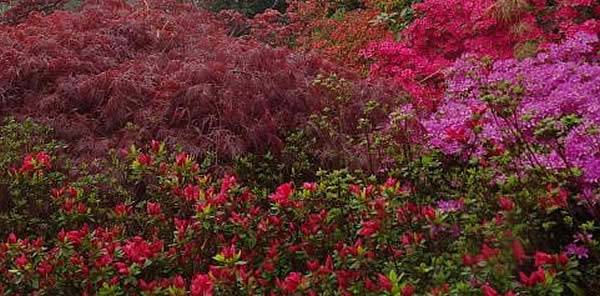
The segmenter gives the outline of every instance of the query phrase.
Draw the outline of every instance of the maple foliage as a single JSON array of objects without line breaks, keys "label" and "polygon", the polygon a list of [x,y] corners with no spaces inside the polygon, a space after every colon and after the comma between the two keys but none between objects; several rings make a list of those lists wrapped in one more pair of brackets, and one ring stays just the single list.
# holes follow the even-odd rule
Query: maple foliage
[{"label": "maple foliage", "polygon": [[[120,141],[137,140],[156,136],[191,147],[196,151],[215,151],[225,158],[245,152],[262,152],[281,149],[285,134],[304,123],[308,115],[323,108],[328,99],[311,84],[318,73],[346,72],[313,55],[298,54],[286,49],[272,48],[251,40],[241,40],[228,36],[227,31],[213,15],[190,5],[167,1],[149,1],[137,5],[113,0],[109,1],[87,1],[80,10],[72,12],[57,11],[47,16],[34,12],[18,26],[4,25],[0,33],[0,61],[5,68],[0,75],[0,106],[4,111],[31,115],[47,121],[67,139],[75,141],[75,149],[93,154],[114,146]],[[357,90],[354,100],[368,99]]]},{"label": "maple foliage", "polygon": [[384,11],[373,1],[346,1],[351,3],[346,3],[342,1],[310,1],[289,1],[287,9],[284,13],[274,10],[268,10],[247,21],[251,36],[264,42],[279,46],[287,46],[298,49],[316,51],[321,55],[331,60],[357,70],[362,70],[366,66],[365,59],[358,53],[371,42],[385,38],[390,33],[385,23],[377,22],[376,17]]}]

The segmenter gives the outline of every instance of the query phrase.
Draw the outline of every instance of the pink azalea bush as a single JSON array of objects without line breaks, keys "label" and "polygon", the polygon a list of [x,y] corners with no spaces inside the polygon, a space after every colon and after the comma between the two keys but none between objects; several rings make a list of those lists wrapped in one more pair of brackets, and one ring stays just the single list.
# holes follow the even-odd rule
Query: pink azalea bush
[{"label": "pink azalea bush", "polygon": [[600,31],[598,20],[600,10],[597,1],[585,1],[581,2],[563,1],[551,5],[548,1],[509,1],[477,0],[461,1],[427,0],[413,5],[417,18],[400,35],[400,41],[386,40],[374,43],[362,52],[365,56],[374,60],[371,70],[371,75],[377,77],[392,77],[398,84],[411,93],[419,106],[426,109],[433,109],[444,91],[443,70],[452,66],[454,62],[464,54],[469,53],[479,56],[489,56],[493,58],[508,58],[521,51],[551,42],[559,39],[564,35],[570,36],[581,30],[596,33]]},{"label": "pink azalea bush", "polygon": [[448,91],[438,111],[424,123],[430,134],[431,144],[448,154],[469,158],[500,155],[519,145],[520,155],[513,155],[520,170],[540,166],[550,170],[577,170],[583,181],[589,184],[597,184],[600,179],[600,134],[598,130],[600,123],[599,111],[600,105],[600,68],[595,50],[598,40],[597,36],[581,33],[559,45],[555,45],[534,57],[519,61],[514,59],[502,60],[487,64],[471,56],[464,57],[455,64],[448,85]]}]

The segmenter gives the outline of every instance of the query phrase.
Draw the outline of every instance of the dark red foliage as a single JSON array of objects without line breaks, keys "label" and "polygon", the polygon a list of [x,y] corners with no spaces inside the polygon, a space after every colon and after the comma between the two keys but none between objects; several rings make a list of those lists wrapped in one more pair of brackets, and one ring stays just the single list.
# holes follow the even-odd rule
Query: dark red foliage
[{"label": "dark red foliage", "polygon": [[[302,124],[310,113],[320,110],[327,100],[311,83],[318,73],[340,72],[317,57],[292,53],[286,49],[275,49],[255,42],[230,38],[223,26],[209,13],[188,5],[165,0],[144,1],[137,5],[115,0],[87,1],[76,12],[56,11],[46,16],[35,12],[18,25],[0,25],[0,64],[4,66],[0,74],[0,112],[33,116],[50,124],[63,138],[72,142],[75,152],[98,155],[111,146],[121,146],[132,140],[147,140],[155,137],[181,143],[195,151],[214,150],[227,157],[243,152],[261,152],[279,149],[286,133]],[[358,90],[356,96],[366,101],[368,93]]]}]

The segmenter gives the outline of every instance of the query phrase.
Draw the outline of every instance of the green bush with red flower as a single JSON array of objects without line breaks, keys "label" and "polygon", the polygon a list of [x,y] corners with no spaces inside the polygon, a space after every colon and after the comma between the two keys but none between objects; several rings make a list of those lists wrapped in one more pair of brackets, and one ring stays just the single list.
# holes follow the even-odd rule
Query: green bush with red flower
[{"label": "green bush with red flower", "polygon": [[[44,228],[18,227],[43,212],[30,212],[35,206],[9,208],[10,213],[22,217],[14,226],[3,227],[0,245],[0,289],[4,294],[161,295],[527,295],[584,295],[598,284],[593,280],[598,274],[598,228],[593,219],[573,206],[574,195],[564,186],[550,186],[542,179],[512,180],[501,185],[493,185],[492,169],[481,166],[453,166],[434,153],[427,153],[404,168],[391,172],[387,180],[357,177],[344,170],[319,173],[314,182],[296,181],[279,185],[275,190],[265,189],[255,183],[250,187],[233,175],[217,176],[207,172],[204,166],[183,151],[171,152],[165,143],[153,141],[147,145],[116,151],[102,163],[101,174],[69,165],[68,156],[59,150],[18,151],[19,159],[11,163],[9,198],[31,197],[42,201],[48,210],[43,218]],[[2,208],[2,223],[7,209]]]}]

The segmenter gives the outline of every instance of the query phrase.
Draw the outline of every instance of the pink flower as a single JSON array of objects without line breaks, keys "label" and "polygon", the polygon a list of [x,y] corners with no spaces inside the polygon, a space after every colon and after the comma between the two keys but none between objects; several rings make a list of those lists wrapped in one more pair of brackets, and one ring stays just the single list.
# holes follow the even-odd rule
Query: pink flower
[{"label": "pink flower", "polygon": [[180,167],[182,167],[188,162],[189,158],[187,154],[188,153],[183,152],[176,155],[176,165]]},{"label": "pink flower", "polygon": [[303,184],[303,188],[308,191],[311,192],[315,192],[317,189],[317,184],[313,182],[306,182],[304,183]]}]

